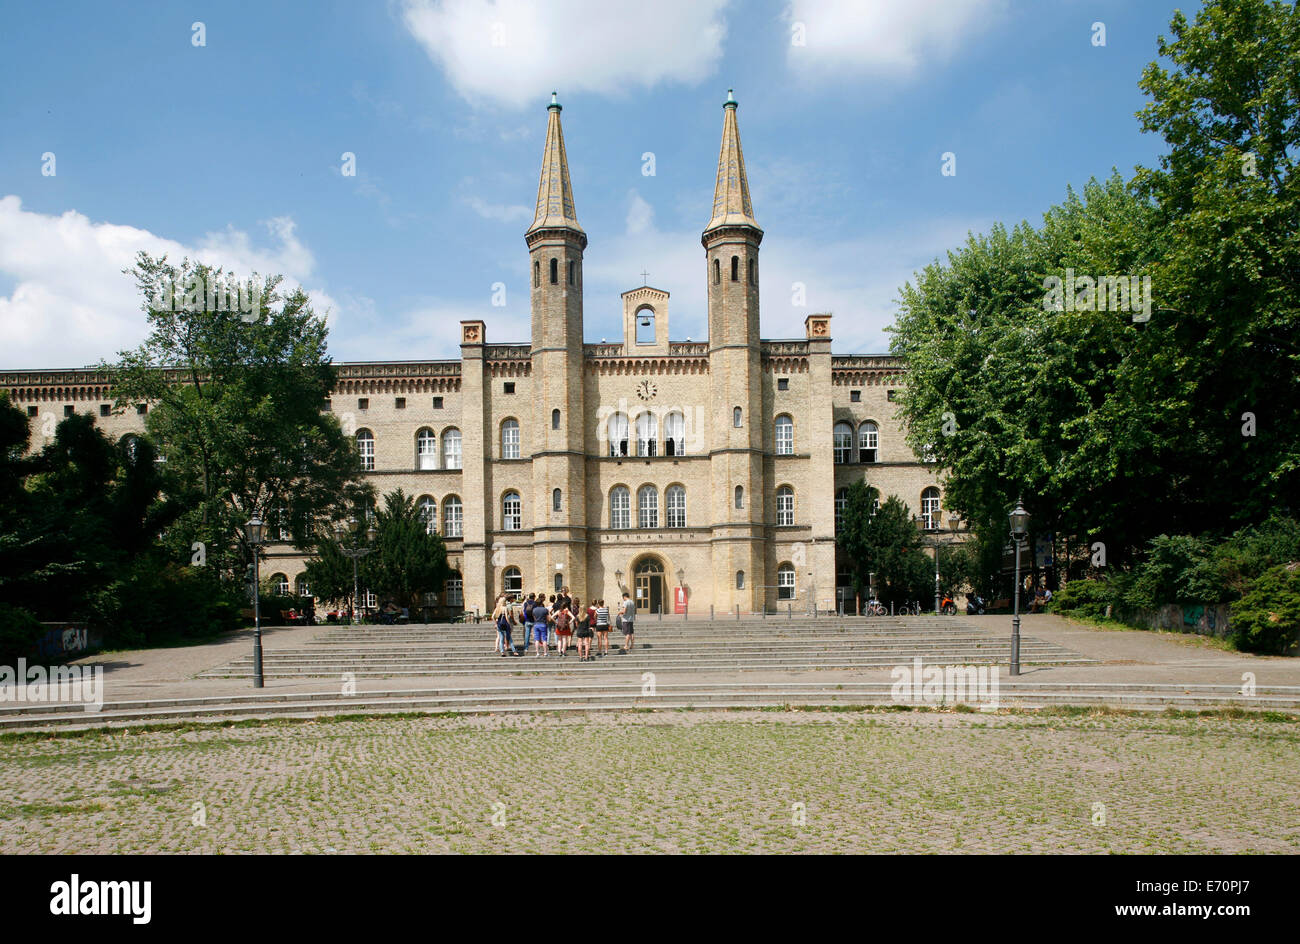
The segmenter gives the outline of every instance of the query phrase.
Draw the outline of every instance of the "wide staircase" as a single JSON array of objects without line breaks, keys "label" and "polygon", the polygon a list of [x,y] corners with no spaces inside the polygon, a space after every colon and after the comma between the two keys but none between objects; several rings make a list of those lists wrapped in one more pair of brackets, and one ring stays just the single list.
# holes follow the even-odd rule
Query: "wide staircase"
[{"label": "wide staircase", "polygon": [[[303,646],[265,651],[263,668],[265,678],[335,678],[350,672],[355,678],[577,673],[597,674],[607,671],[720,673],[887,668],[921,659],[928,665],[977,665],[1009,662],[1010,631],[995,634],[958,618],[929,615],[853,618],[781,616],[691,621],[649,618],[638,621],[634,650],[624,655],[620,650],[622,635],[611,631],[610,654],[592,663],[580,663],[573,648],[565,658],[553,651],[540,659],[530,651],[522,657],[503,659],[494,653],[495,630],[487,623],[466,625],[344,626],[328,629]],[[1069,649],[1028,636],[1021,636],[1021,664],[1091,662]],[[204,673],[202,677],[243,678],[252,676],[251,653]],[[521,626],[514,641],[523,642]]]}]

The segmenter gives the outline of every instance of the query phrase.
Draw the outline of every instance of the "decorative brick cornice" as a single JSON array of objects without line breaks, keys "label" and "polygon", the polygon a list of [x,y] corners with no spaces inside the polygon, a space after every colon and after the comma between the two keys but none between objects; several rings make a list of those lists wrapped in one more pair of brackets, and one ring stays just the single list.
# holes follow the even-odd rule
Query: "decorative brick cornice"
[{"label": "decorative brick cornice", "polygon": [[902,383],[906,373],[906,366],[903,358],[891,355],[847,355],[832,357],[832,384],[839,386],[876,386]]}]

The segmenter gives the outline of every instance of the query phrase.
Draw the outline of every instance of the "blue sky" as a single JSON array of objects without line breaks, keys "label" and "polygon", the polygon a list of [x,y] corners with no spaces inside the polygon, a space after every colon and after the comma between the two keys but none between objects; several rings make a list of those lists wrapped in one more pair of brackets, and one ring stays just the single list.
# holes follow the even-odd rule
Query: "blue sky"
[{"label": "blue sky", "polygon": [[[1160,0],[944,0],[719,2],[714,0],[495,2],[210,2],[29,4],[9,8],[0,42],[0,116],[0,368],[80,367],[140,342],[146,326],[126,268],[138,249],[197,257],[244,272],[278,272],[310,291],[319,312],[328,309],[335,360],[458,357],[459,319],[483,318],[490,342],[528,340],[526,229],[532,218],[550,91],[559,90],[578,215],[591,240],[585,256],[585,328],[588,341],[618,337],[621,292],[648,281],[671,292],[671,336],[705,338],[703,230],[709,216],[726,91],[734,86],[755,214],[766,233],[762,248],[762,335],[800,338],[807,313],[830,310],[836,353],[884,352],[898,288],[918,268],[996,222],[1035,221],[1074,184],[1157,161],[1163,142],[1139,131],[1137,82],[1177,4]],[[343,152],[356,154],[356,177],[342,174]],[[941,174],[943,153],[956,154],[956,176]],[[794,282],[806,285],[806,306],[793,305]],[[497,282],[506,284],[506,305],[491,304]],[[1105,46],[1093,45],[1097,22],[1105,24]],[[654,154],[655,174],[643,174],[645,152]],[[195,45],[193,23],[203,23],[205,45]]]}]

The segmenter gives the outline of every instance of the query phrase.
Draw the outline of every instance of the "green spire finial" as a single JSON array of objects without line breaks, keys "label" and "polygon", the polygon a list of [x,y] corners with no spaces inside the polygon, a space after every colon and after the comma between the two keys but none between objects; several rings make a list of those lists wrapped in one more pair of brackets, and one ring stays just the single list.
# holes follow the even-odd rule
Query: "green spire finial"
[{"label": "green spire finial", "polygon": [[557,92],[553,90],[550,106],[549,104],[548,109],[552,108],[558,110],[562,110],[562,106],[558,103]]}]

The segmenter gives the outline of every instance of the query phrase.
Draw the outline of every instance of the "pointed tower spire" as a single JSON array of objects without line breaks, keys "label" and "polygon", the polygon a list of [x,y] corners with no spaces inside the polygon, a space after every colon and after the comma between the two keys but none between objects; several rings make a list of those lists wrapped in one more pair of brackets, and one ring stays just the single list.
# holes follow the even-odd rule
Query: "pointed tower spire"
[{"label": "pointed tower spire", "polygon": [[762,231],[754,218],[736,117],[738,104],[734,98],[733,90],[729,89],[727,100],[724,104],[724,124],[719,157],[712,216],[704,231],[706,239],[710,232],[721,227],[738,226],[752,227],[761,235]]},{"label": "pointed tower spire", "polygon": [[557,93],[553,92],[551,102],[548,107],[548,125],[534,219],[526,234],[526,238],[542,229],[569,229],[581,235],[585,247],[586,237],[577,219],[560,117],[562,106],[558,103]]}]

